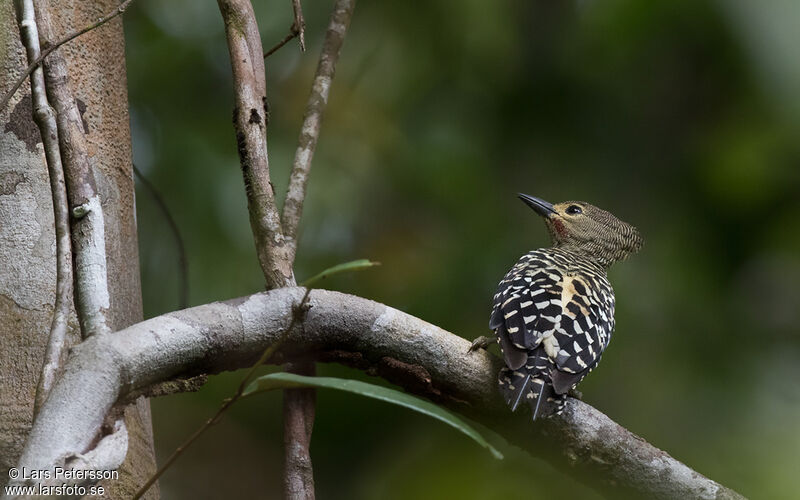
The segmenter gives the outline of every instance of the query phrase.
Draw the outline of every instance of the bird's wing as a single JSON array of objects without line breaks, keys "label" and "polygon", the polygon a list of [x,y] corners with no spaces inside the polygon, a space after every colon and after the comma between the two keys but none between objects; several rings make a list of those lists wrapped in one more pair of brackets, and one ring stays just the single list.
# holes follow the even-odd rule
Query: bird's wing
[{"label": "bird's wing", "polygon": [[535,263],[531,264],[530,254],[519,261],[500,283],[494,298],[494,304],[489,326],[495,331],[507,366],[513,370],[517,370],[527,362],[529,352],[538,346],[547,332],[553,329],[552,322],[561,312],[560,296],[562,291],[559,285],[563,275],[558,271],[551,269],[538,269]]},{"label": "bird's wing", "polygon": [[579,382],[595,367],[608,343],[613,329],[613,299],[609,298],[607,303],[598,297],[584,280],[575,276],[565,276],[560,284],[562,311],[554,336],[558,344],[558,350],[553,360],[556,368],[550,372],[554,390],[560,394],[565,393]]}]

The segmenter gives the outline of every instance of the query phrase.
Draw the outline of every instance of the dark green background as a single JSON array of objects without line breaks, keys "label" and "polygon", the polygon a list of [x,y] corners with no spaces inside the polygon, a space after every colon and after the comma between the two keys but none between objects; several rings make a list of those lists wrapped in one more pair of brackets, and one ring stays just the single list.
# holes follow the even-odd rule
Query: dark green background
[{"label": "dark green background", "polygon": [[[638,227],[647,240],[642,253],[610,270],[617,297],[617,332],[599,368],[581,386],[586,401],[695,469],[753,498],[791,498],[800,488],[800,230],[800,58],[800,7],[790,2],[761,3],[742,0],[436,1],[360,1],[337,72],[310,181],[296,271],[299,280],[347,259],[370,258],[384,263],[381,268],[330,280],[325,286],[384,302],[468,338],[485,334],[494,285],[524,251],[548,244],[542,222],[514,196],[518,190],[554,201],[578,198],[599,205]],[[166,198],[187,242],[191,306],[252,293],[264,288],[252,241],[231,121],[232,95],[229,59],[218,9],[211,0],[138,0],[124,16],[135,161]],[[502,463],[443,424],[386,404],[323,391],[319,395],[312,451],[319,499],[434,499],[597,498],[596,493],[507,445]],[[279,393],[243,402],[173,467],[160,482],[164,498],[278,498],[281,491],[282,438]],[[268,134],[273,181],[282,198],[331,2],[305,1],[308,51],[302,55],[294,41],[266,61],[271,120]],[[145,191],[138,190],[137,206],[146,317],[175,309],[177,298],[176,252],[166,223]],[[158,457],[162,460],[232,393],[242,374],[215,376],[202,391],[152,401]],[[265,48],[282,39],[292,21],[290,0],[254,1]],[[320,365],[320,374],[365,378],[341,367]]]}]

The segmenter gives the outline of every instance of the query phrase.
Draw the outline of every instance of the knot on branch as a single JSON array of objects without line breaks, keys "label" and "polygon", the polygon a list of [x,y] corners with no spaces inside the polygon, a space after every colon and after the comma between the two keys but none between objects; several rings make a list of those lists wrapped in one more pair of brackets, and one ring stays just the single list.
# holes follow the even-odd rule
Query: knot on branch
[{"label": "knot on branch", "polygon": [[72,214],[75,219],[82,219],[91,212],[91,208],[89,203],[83,203],[72,208]]}]

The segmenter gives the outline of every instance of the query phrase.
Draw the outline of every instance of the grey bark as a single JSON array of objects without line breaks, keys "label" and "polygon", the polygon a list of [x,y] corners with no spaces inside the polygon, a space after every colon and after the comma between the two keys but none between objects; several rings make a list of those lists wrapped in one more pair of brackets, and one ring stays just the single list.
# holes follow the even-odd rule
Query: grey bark
[{"label": "grey bark", "polygon": [[[528,414],[509,414],[496,389],[496,374],[502,361],[487,352],[467,353],[469,342],[426,322],[385,305],[357,297],[317,289],[309,295],[310,308],[302,329],[295,329],[270,363],[280,363],[294,359],[312,359],[341,362],[370,372],[464,414],[503,434],[510,442],[547,459],[582,478],[617,497],[621,491],[633,491],[647,498],[743,498],[738,494],[705,477],[621,427],[590,406],[572,398],[564,414],[534,426]],[[37,419],[18,465],[38,469],[52,466],[59,458],[91,446],[91,438],[113,404],[127,393],[174,377],[236,369],[252,364],[267,347],[280,338],[292,319],[292,305],[299,302],[304,292],[303,288],[285,288],[225,302],[210,304],[157,317],[132,326],[113,335],[94,337],[75,348],[63,378],[59,381]]]},{"label": "grey bark", "polygon": [[223,18],[230,56],[233,77],[235,106],[233,119],[241,167],[244,179],[251,225],[259,261],[265,277],[267,289],[295,284],[291,261],[288,257],[288,249],[285,243],[279,215],[276,207],[274,190],[271,183],[267,147],[267,108],[266,81],[261,41],[252,6],[249,0],[217,0]]},{"label": "grey bark", "polygon": [[281,219],[290,262],[294,262],[297,249],[298,227],[300,222],[312,160],[320,133],[320,129],[324,111],[327,105],[336,66],[355,6],[355,0],[337,0],[331,16],[306,109],[291,172]]},{"label": "grey bark", "polygon": [[[72,258],[70,240],[69,216],[67,210],[67,196],[58,140],[56,116],[47,99],[44,75],[41,68],[37,67],[30,75],[34,121],[37,125],[44,147],[52,198],[56,239],[56,273],[57,279],[55,304],[42,371],[37,386],[34,407],[34,416],[46,398],[59,372],[65,355],[66,339],[69,318],[72,307]],[[40,57],[39,35],[35,20],[35,14],[32,0],[15,0],[15,7],[22,42],[26,50],[28,62],[32,63]]]},{"label": "grey bark", "polygon": [[[250,0],[217,0],[224,21],[233,75],[235,104],[233,120],[241,166],[248,200],[248,209],[258,256],[268,289],[294,285],[293,257],[284,237],[270,176],[267,148],[267,133],[268,117],[263,50],[255,16]],[[312,459],[309,451],[314,414],[314,391],[308,389],[284,391],[285,492],[287,500],[314,500]],[[294,368],[307,375],[314,375],[314,367],[312,363]]]},{"label": "grey bark", "polygon": [[[41,140],[32,120],[30,89],[27,82],[0,113],[0,283],[0,484],[6,484],[8,470],[17,460],[32,423],[34,396],[44,356],[55,296],[56,268],[53,209]],[[66,58],[70,80],[81,115],[90,157],[90,166],[105,214],[105,249],[108,260],[109,294],[108,327],[120,329],[141,319],[141,303],[134,210],[134,200],[122,23],[117,19],[83,36],[80,42],[61,47]],[[129,450],[118,481],[108,482],[109,498],[128,498],[155,468],[148,402],[143,400],[124,410],[129,438]],[[5,56],[1,60],[0,93],[9,90],[14,76],[27,66],[15,21],[11,2],[1,2],[0,7],[0,28]],[[76,27],[84,26],[118,5],[114,0],[96,2],[65,1],[54,4],[53,28],[56,35],[66,34]],[[67,336],[69,344],[79,339],[79,327],[72,313]]]},{"label": "grey bark", "polygon": [[[87,139],[89,129],[81,114],[70,80],[70,72],[63,51],[55,51],[42,62],[45,77],[48,100],[55,110],[59,142],[67,189],[70,217],[75,274],[75,301],[83,337],[110,332],[106,314],[110,306],[105,241],[105,221],[103,205],[97,185],[96,169],[91,165]],[[54,12],[48,0],[40,0],[35,3],[36,20],[42,45],[47,47],[56,44],[52,17]]]}]

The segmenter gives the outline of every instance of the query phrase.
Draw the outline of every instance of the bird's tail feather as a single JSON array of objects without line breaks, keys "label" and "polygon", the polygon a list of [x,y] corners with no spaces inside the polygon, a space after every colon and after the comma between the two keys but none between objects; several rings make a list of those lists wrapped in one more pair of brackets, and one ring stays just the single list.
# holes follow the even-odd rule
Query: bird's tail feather
[{"label": "bird's tail feather", "polygon": [[531,378],[531,374],[526,371],[524,366],[519,370],[513,370],[506,368],[501,370],[498,376],[498,380],[501,392],[505,401],[511,408],[514,411],[527,393]]},{"label": "bird's tail feather", "polygon": [[531,407],[534,421],[542,409],[541,404],[542,400],[557,396],[550,385],[549,377],[547,375],[549,363],[545,353],[538,349],[530,354],[527,363],[516,371],[506,368],[501,370],[498,379],[502,395],[507,403],[514,412],[523,400],[527,400]]}]

